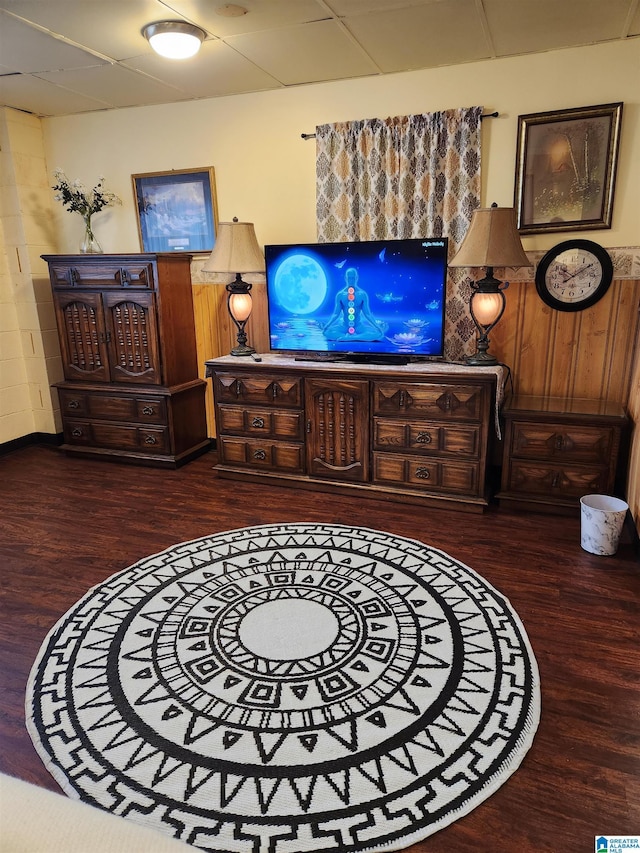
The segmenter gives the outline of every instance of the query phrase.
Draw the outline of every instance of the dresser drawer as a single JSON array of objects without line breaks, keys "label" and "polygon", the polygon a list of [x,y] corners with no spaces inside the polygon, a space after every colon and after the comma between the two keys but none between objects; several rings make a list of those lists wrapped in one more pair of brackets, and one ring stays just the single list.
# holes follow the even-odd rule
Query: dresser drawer
[{"label": "dresser drawer", "polygon": [[65,421],[64,428],[65,441],[71,445],[99,447],[116,450],[140,451],[152,453],[164,452],[168,451],[170,446],[168,430],[164,428],[139,426],[133,425],[70,419]]},{"label": "dresser drawer", "polygon": [[479,475],[479,464],[472,462],[455,462],[395,454],[373,453],[373,481],[382,484],[420,488],[427,490],[461,494],[474,494],[478,493]]},{"label": "dresser drawer", "polygon": [[445,385],[426,383],[418,383],[375,382],[373,394],[374,414],[404,416],[415,418],[442,419],[461,421],[480,421],[485,411],[485,393],[483,387],[471,385]]},{"label": "dresser drawer", "polygon": [[303,437],[303,415],[301,411],[284,410],[264,408],[246,408],[239,406],[219,405],[217,419],[218,432],[239,435],[285,439],[296,441],[301,441]]},{"label": "dresser drawer", "polygon": [[577,462],[609,464],[614,446],[615,436],[613,428],[590,426],[579,424],[547,424],[522,421],[517,421],[512,424],[511,453],[513,457],[539,460],[544,459]]},{"label": "dresser drawer", "polygon": [[287,442],[280,442],[268,440],[244,439],[237,437],[223,435],[218,437],[217,444],[220,464],[232,466],[247,467],[257,471],[262,470],[268,470],[292,473],[304,473],[304,445]]},{"label": "dresser drawer", "polygon": [[161,397],[142,398],[138,396],[112,395],[76,391],[60,390],[60,397],[61,410],[64,415],[75,417],[79,416],[99,420],[139,422],[153,424],[165,424],[167,419],[166,401]]},{"label": "dresser drawer", "polygon": [[393,449],[433,454],[460,455],[475,457],[479,456],[481,444],[481,425],[440,424],[436,422],[410,421],[374,418],[373,439],[373,449],[385,451]]},{"label": "dresser drawer", "polygon": [[552,498],[578,498],[588,493],[606,492],[609,487],[609,473],[607,468],[596,468],[589,466],[574,466],[557,463],[555,465],[517,460],[512,460],[508,479],[503,489],[507,494],[518,493],[525,495],[542,495]]},{"label": "dresser drawer", "polygon": [[75,286],[85,288],[123,288],[130,287],[148,289],[154,289],[154,264],[144,260],[124,259],[120,262],[103,258],[93,259],[85,256],[79,264],[69,261],[49,261],[50,277],[54,288],[67,288]]},{"label": "dresser drawer", "polygon": [[302,383],[300,378],[282,375],[258,375],[228,373],[230,374],[217,374],[215,378],[215,398],[218,403],[246,403],[278,407],[302,407]]}]

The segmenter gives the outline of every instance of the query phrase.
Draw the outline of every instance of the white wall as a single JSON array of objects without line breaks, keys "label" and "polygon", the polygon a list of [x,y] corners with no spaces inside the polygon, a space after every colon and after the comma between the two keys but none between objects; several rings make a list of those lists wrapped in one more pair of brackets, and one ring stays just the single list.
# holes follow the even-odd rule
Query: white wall
[{"label": "white wall", "polygon": [[[140,251],[130,176],[135,173],[208,166],[215,167],[220,220],[236,217],[254,222],[260,243],[315,240],[315,142],[300,139],[301,132],[313,132],[316,125],[335,121],[406,114],[477,105],[501,115],[483,122],[483,204],[512,205],[513,197],[518,114],[623,101],[624,107],[620,158],[612,229],[589,233],[606,247],[637,245],[640,231],[640,39],[394,75],[297,87],[291,89],[170,105],[125,109],[43,120],[48,171],[58,166],[90,185],[103,173],[109,187],[123,198],[124,206],[105,211],[95,218],[96,231],[106,251]],[[55,216],[60,230],[60,251],[76,251],[81,231],[81,217],[63,211],[58,203]],[[525,250],[545,249],[570,235],[534,235],[524,239]]]}]

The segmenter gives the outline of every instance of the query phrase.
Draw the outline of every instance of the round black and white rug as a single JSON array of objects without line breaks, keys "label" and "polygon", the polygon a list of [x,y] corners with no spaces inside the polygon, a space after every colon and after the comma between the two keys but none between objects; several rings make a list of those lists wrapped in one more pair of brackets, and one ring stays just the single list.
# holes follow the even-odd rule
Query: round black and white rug
[{"label": "round black and white rug", "polygon": [[35,745],[47,767],[68,794],[165,832],[204,850],[245,853],[302,853],[397,850],[405,848],[466,814],[493,793],[517,768],[531,745],[539,720],[540,698],[537,664],[522,624],[507,600],[473,570],[425,544],[376,530],[339,525],[279,524],[239,529],[183,543],[141,561],[91,590],[52,629],[33,667],[27,691],[27,724]]}]

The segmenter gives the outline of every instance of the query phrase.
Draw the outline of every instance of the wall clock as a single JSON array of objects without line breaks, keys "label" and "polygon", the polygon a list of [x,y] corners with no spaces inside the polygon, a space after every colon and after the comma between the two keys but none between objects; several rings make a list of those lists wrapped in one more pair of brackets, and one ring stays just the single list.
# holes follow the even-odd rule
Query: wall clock
[{"label": "wall clock", "polygon": [[613,276],[613,264],[607,251],[597,243],[581,239],[574,239],[559,243],[545,254],[538,265],[535,275],[536,288],[542,300],[555,309],[563,311],[579,311],[591,306],[602,298],[610,286]]}]

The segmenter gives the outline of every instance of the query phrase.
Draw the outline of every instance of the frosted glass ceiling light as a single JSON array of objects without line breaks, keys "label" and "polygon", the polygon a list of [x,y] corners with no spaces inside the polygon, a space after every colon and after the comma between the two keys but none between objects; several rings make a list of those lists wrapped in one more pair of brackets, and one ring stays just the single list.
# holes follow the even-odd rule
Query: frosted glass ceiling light
[{"label": "frosted glass ceiling light", "polygon": [[142,33],[149,42],[154,51],[165,58],[176,59],[188,58],[196,54],[206,36],[205,32],[197,26],[181,21],[162,21],[149,24],[143,28]]}]

